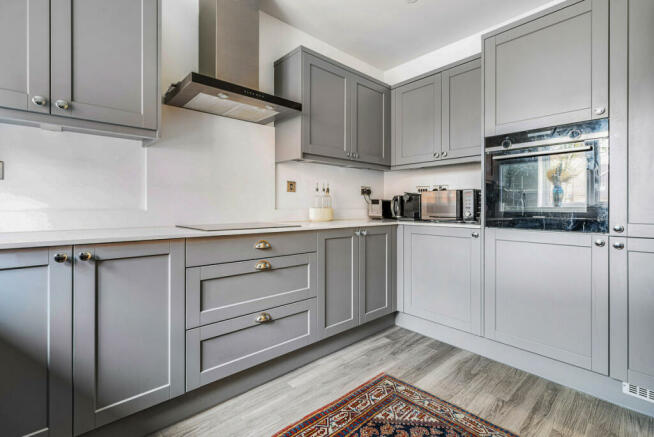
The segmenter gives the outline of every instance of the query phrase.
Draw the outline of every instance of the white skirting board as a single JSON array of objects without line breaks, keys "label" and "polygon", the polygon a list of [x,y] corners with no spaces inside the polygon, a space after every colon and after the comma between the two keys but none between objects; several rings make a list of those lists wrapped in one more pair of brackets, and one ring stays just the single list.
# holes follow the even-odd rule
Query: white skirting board
[{"label": "white skirting board", "polygon": [[523,350],[501,343],[400,312],[396,317],[396,325],[451,345],[477,354],[527,372],[631,410],[654,417],[654,405],[623,393],[622,382],[590,371]]}]

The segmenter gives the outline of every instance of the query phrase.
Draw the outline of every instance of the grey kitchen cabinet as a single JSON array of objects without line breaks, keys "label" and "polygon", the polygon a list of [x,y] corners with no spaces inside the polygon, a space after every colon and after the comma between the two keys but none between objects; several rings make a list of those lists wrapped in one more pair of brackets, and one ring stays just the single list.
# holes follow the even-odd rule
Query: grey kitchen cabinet
[{"label": "grey kitchen cabinet", "polygon": [[317,253],[318,265],[318,298],[317,305],[318,311],[317,320],[318,334],[321,339],[356,327],[359,323],[359,238],[355,233],[355,229],[338,229],[318,232],[318,249]]},{"label": "grey kitchen cabinet", "polygon": [[395,311],[394,281],[395,271],[395,264],[394,259],[395,255],[396,233],[394,227],[379,226],[381,227],[369,227],[359,230],[359,323],[365,323],[389,314]]},{"label": "grey kitchen cabinet", "polygon": [[0,72],[0,107],[44,113],[48,114],[50,110],[50,76],[49,72],[50,64],[50,0],[3,0],[0,10],[0,58],[3,62]]},{"label": "grey kitchen cabinet", "polygon": [[609,275],[608,271],[609,249],[608,235],[487,228],[485,250],[485,336],[491,339],[603,374],[608,374],[609,356]]},{"label": "grey kitchen cabinet", "polygon": [[479,335],[481,330],[481,245],[479,229],[447,227],[417,226],[404,226],[404,237],[403,272],[404,276],[403,291],[404,312],[418,317]]},{"label": "grey kitchen cabinet", "polygon": [[654,127],[652,120],[654,116],[654,82],[651,75],[654,70],[654,46],[650,43],[654,37],[654,2],[643,0],[617,0],[611,2],[611,86],[610,173],[611,177],[610,192],[610,231],[614,236],[654,238],[654,195],[651,188],[651,170],[654,165],[654,150],[651,144]]},{"label": "grey kitchen cabinet", "polygon": [[285,98],[302,102],[302,114],[276,123],[275,127],[276,143],[276,162],[297,161],[304,160],[331,164],[385,170],[390,164],[390,90],[388,86],[304,47],[300,47],[275,62],[275,94]]},{"label": "grey kitchen cabinet", "polygon": [[316,299],[313,298],[267,310],[188,330],[186,334],[186,389],[189,391],[308,345],[318,340],[316,326]]},{"label": "grey kitchen cabinet", "polygon": [[439,165],[466,162],[480,159],[481,149],[481,60],[477,55],[446,66],[400,84],[393,88],[392,97],[393,141],[392,145],[393,167],[401,168]]},{"label": "grey kitchen cabinet", "polygon": [[490,136],[605,117],[609,116],[609,54],[609,0],[578,0],[569,1],[499,29],[483,36],[484,80],[484,128],[486,136]]},{"label": "grey kitchen cabinet", "polygon": [[393,90],[394,144],[394,165],[411,164],[432,161],[440,155],[442,130],[441,123],[441,74],[435,74],[401,86]]},{"label": "grey kitchen cabinet", "polygon": [[611,377],[654,391],[654,350],[652,346],[652,332],[654,332],[654,321],[652,314],[654,307],[654,240],[650,239],[611,237],[610,258],[610,308],[611,314],[610,355]]},{"label": "grey kitchen cabinet", "polygon": [[72,247],[67,247],[0,251],[0,421],[3,436],[70,436],[72,432],[72,396],[71,373],[72,345]]},{"label": "grey kitchen cabinet", "polygon": [[75,246],[75,256],[73,299],[73,335],[74,433],[78,435],[182,394],[184,389],[184,242],[179,240],[152,242]]}]

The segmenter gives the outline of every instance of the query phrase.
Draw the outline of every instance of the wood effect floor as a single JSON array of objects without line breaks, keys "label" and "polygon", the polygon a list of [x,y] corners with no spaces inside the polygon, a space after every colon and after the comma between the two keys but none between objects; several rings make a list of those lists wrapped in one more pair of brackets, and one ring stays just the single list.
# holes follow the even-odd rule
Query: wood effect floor
[{"label": "wood effect floor", "polygon": [[343,395],[381,372],[385,372],[522,436],[654,436],[654,419],[616,406],[541,378],[398,327],[394,327],[307,365],[197,415],[154,434],[153,437],[210,436],[268,436]]}]

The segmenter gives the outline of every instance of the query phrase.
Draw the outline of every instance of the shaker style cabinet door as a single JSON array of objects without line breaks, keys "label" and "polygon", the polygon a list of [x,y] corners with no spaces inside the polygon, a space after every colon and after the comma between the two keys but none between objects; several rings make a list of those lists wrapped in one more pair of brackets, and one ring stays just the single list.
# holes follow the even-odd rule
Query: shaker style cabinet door
[{"label": "shaker style cabinet door", "polygon": [[480,155],[481,151],[481,81],[481,59],[477,59],[441,72],[443,85],[442,94],[442,146],[441,159],[457,158]]},{"label": "shaker style cabinet door", "polygon": [[611,377],[654,391],[654,348],[652,348],[652,332],[654,332],[654,287],[654,240],[635,238],[618,238],[612,237],[610,250],[611,306]]},{"label": "shaker style cabinet door", "polygon": [[358,326],[359,322],[359,241],[353,229],[338,229],[318,233],[318,318],[318,336],[322,339]]},{"label": "shaker style cabinet door", "polygon": [[393,291],[394,269],[393,258],[395,254],[395,241],[396,233],[394,227],[368,227],[360,231],[359,262],[359,305],[360,323],[365,323],[391,313],[395,310],[395,300]]},{"label": "shaker style cabinet door", "polygon": [[308,122],[302,125],[303,147],[305,153],[334,158],[349,159],[351,152],[351,129],[349,96],[350,90],[351,75],[345,69],[306,53],[303,57],[303,115]]},{"label": "shaker style cabinet door", "polygon": [[51,26],[52,50],[51,82],[52,86],[52,114],[60,116],[155,130],[158,124],[158,0],[51,0],[52,6]]},{"label": "shaker style cabinet door", "polygon": [[439,73],[401,86],[393,90],[394,108],[394,165],[416,164],[435,160],[440,156],[441,146],[441,74]]},{"label": "shaker style cabinet door", "polygon": [[72,280],[71,247],[46,249],[6,250],[0,251],[0,414],[1,434],[8,436],[38,436],[62,437],[72,435],[72,396],[71,373],[72,345]]},{"label": "shaker style cabinet door", "polygon": [[491,36],[484,40],[485,102],[485,134],[490,136],[605,117],[609,115],[608,88],[609,0],[583,0]]},{"label": "shaker style cabinet door", "polygon": [[487,228],[485,250],[485,336],[491,339],[602,374],[608,374],[609,286],[608,269],[609,243],[606,235]]},{"label": "shaker style cabinet door", "polygon": [[182,394],[184,390],[184,242],[180,240],[138,243],[112,244],[81,247],[75,246],[74,289],[74,353],[73,364],[74,398],[74,432],[78,435]]},{"label": "shaker style cabinet door", "polygon": [[352,93],[353,102],[352,107],[352,151],[355,155],[353,160],[369,163],[387,165],[391,164],[390,125],[390,92],[388,88],[363,78],[354,76],[352,83],[354,89]]},{"label": "shaker style cabinet door", "polygon": [[437,323],[476,334],[480,334],[481,326],[481,247],[478,229],[434,227],[424,226],[404,226],[404,257],[403,261],[404,283],[404,312]]},{"label": "shaker style cabinet door", "polygon": [[1,0],[0,5],[0,57],[3,61],[0,70],[0,107],[36,112],[50,113],[50,0]]}]

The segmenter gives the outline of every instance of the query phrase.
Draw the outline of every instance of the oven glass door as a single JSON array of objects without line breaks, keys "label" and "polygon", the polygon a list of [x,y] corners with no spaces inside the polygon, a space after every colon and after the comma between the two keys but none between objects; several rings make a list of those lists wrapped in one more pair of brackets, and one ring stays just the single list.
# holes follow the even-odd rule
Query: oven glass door
[{"label": "oven glass door", "polygon": [[589,141],[498,152],[487,155],[487,222],[488,226],[532,228],[560,230],[576,230],[590,232],[605,232],[608,228],[608,139]]}]

